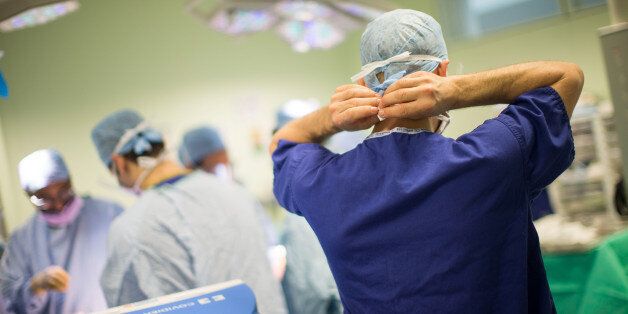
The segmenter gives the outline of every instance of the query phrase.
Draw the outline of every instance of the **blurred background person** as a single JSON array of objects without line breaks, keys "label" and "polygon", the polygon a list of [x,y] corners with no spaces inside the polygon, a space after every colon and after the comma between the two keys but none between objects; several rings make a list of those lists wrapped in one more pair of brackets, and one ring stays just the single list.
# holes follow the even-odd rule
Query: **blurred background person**
[{"label": "blurred background person", "polygon": [[185,167],[192,170],[197,169],[203,170],[220,178],[230,180],[234,179],[232,168],[226,148],[218,130],[210,126],[202,126],[190,130],[185,133],[178,151],[178,155],[181,162]]},{"label": "blurred background person", "polygon": [[106,304],[99,282],[106,255],[106,241],[111,222],[122,212],[122,208],[114,203],[89,197],[80,197],[74,192],[68,170],[61,155],[56,150],[47,149],[36,151],[23,158],[19,165],[19,175],[22,187],[38,211],[27,223],[13,233],[0,264],[0,287],[6,303],[6,311],[10,313],[67,313],[88,312],[106,309]]},{"label": "blurred background person", "polygon": [[255,216],[257,202],[252,196],[238,186],[217,178],[203,171],[189,171],[167,158],[162,134],[149,126],[136,111],[124,110],[112,113],[100,121],[92,130],[92,140],[102,161],[123,187],[129,188],[139,196],[136,203],[115,222],[109,241],[109,254],[102,278],[102,286],[110,306],[121,305],[234,279],[241,279],[252,288],[256,296],[259,311],[263,313],[285,313],[285,306],[279,285],[272,276],[270,265],[266,257],[266,247],[262,228]]},{"label": "blurred background person", "polygon": [[[239,183],[235,178],[229,156],[223,140],[220,134],[216,128],[209,126],[200,126],[187,131],[184,135],[178,150],[179,161],[187,168],[191,170],[201,170],[214,175],[219,178],[235,183]],[[267,253],[275,278],[281,280],[285,271],[286,257],[285,248],[280,245],[276,229],[268,213],[261,203],[257,202],[256,207],[256,215],[263,227],[266,238],[268,248]]]},{"label": "blurred background person", "polygon": [[[0,311],[7,311],[6,310],[6,302],[4,302],[4,298],[0,289]],[[2,258],[5,248],[5,244],[3,240],[0,240],[0,259]],[[1,313],[3,312],[0,312]]]}]

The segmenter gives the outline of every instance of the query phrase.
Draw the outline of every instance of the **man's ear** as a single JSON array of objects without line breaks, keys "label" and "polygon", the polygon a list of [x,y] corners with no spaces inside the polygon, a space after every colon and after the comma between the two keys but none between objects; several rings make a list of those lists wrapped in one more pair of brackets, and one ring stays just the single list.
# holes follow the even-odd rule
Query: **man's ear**
[{"label": "man's ear", "polygon": [[112,160],[112,166],[115,167],[115,171],[120,175],[124,175],[128,170],[125,158],[120,155],[116,154],[115,154],[111,156]]},{"label": "man's ear", "polygon": [[440,76],[445,77],[447,76],[447,71],[449,63],[449,60],[445,59],[446,60],[441,61],[441,62],[434,73]]}]

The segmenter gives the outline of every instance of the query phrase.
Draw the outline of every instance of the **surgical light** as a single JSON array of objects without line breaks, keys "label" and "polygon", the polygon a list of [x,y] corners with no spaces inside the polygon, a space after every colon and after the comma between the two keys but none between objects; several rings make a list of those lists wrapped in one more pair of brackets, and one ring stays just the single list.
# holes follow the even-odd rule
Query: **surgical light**
[{"label": "surgical light", "polygon": [[75,11],[79,8],[79,2],[76,0],[67,0],[63,1],[55,0],[6,0],[0,2],[0,31],[7,32],[44,24]]},{"label": "surgical light", "polygon": [[207,4],[204,0],[193,0],[187,4],[187,11],[214,30],[235,36],[248,34],[272,29],[297,52],[305,52],[315,49],[329,49],[344,41],[347,33],[356,29],[374,19],[381,14],[395,8],[384,1],[341,1],[287,0],[241,0],[221,1],[216,5],[212,6]]}]

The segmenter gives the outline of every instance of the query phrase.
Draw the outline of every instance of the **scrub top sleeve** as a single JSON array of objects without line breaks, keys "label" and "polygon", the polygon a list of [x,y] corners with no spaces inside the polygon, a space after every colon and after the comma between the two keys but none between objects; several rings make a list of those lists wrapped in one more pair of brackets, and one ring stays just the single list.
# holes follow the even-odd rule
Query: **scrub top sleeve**
[{"label": "scrub top sleeve", "polygon": [[531,198],[535,198],[544,188],[550,184],[571,165],[575,152],[572,134],[568,116],[563,101],[557,92],[552,87],[544,87],[523,94],[504,110],[497,119],[504,123],[514,135],[519,143],[524,161],[524,167],[527,190]]},{"label": "scrub top sleeve", "polygon": [[297,204],[298,195],[295,200],[294,190],[295,192],[295,185],[301,181],[298,179],[318,168],[326,157],[334,154],[319,144],[309,143],[297,143],[281,140],[277,148],[272,156],[274,167],[274,177],[273,190],[276,198],[281,206],[291,212],[302,216],[303,214]]},{"label": "scrub top sleeve", "polygon": [[27,253],[24,250],[28,247],[22,243],[19,243],[19,238],[15,232],[9,242],[0,262],[0,286],[3,297],[6,299],[6,308],[0,309],[0,313],[8,312],[9,313],[35,313],[43,311],[48,299],[48,292],[38,296],[33,294],[30,289],[30,280],[34,276],[29,269]]}]

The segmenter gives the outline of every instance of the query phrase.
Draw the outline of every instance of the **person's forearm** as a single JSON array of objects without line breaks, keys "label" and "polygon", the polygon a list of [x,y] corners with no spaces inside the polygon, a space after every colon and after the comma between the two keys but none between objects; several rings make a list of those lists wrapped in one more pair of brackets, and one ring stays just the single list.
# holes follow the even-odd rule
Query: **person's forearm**
[{"label": "person's forearm", "polygon": [[[572,80],[575,88],[568,88],[561,93],[569,113],[573,110],[581,89],[582,75],[578,67],[570,63],[560,62],[542,61],[540,62],[532,62],[514,65],[494,70],[459,76],[452,76],[453,87],[450,92],[457,94],[451,96],[454,100],[451,109],[456,109],[484,105],[506,103],[510,103],[523,93],[541,87],[554,85],[564,80]],[[575,87],[580,83],[580,89]]]},{"label": "person's forearm", "polygon": [[327,106],[326,106],[299,119],[293,120],[277,131],[273,137],[270,147],[270,151],[271,155],[275,150],[280,140],[284,140],[297,143],[320,143],[332,135],[339,132],[340,130],[336,128],[332,122],[331,115]]}]

